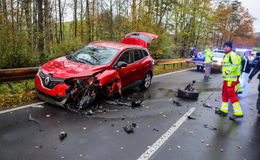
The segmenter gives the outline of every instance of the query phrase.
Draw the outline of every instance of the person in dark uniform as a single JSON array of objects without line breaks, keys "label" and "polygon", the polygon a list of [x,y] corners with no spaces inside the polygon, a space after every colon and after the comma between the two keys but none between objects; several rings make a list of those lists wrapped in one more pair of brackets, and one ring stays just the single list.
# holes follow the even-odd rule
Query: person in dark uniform
[{"label": "person in dark uniform", "polygon": [[[252,79],[260,70],[260,53],[259,51],[256,55],[257,57],[257,61],[255,62],[257,62],[254,67],[253,71],[251,72],[249,76],[248,83],[250,83]],[[258,86],[258,96],[256,105],[257,107],[258,113],[260,116],[260,74],[258,74],[259,83]]]}]

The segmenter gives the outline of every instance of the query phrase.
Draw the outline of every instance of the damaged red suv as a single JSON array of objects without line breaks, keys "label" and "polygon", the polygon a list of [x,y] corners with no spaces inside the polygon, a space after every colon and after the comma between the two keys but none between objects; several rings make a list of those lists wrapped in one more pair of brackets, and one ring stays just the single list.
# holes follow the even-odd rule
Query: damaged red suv
[{"label": "damaged red suv", "polygon": [[152,41],[158,37],[157,35],[141,32],[127,33],[121,43],[115,42],[97,42],[91,43],[76,51],[67,56],[61,57],[48,62],[41,66],[35,78],[35,85],[40,98],[48,102],[72,109],[83,109],[89,107],[96,97],[101,95],[106,96],[111,96],[118,91],[121,95],[121,89],[124,88],[135,85],[139,85],[142,89],[146,89],[150,86],[153,74],[153,70],[154,60],[149,54],[147,47]]}]

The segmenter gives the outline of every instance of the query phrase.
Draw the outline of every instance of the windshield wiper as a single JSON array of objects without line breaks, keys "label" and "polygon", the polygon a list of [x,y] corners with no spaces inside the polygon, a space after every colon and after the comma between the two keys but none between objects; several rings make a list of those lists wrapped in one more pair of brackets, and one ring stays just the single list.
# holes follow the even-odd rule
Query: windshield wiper
[{"label": "windshield wiper", "polygon": [[90,65],[95,65],[93,63],[87,60],[80,58],[76,59],[79,60],[81,62],[86,64],[87,63],[92,64]]}]

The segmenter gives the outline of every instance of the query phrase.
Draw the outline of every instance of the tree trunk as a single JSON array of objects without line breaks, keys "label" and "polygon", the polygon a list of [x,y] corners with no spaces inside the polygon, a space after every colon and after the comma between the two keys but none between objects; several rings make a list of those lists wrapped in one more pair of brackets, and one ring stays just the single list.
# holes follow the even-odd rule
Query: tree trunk
[{"label": "tree trunk", "polygon": [[43,62],[45,54],[44,56],[44,36],[43,21],[43,16],[44,18],[43,11],[43,0],[38,0],[38,4],[37,2],[38,8],[38,29],[39,27],[38,36],[38,50],[40,53],[40,61]]}]

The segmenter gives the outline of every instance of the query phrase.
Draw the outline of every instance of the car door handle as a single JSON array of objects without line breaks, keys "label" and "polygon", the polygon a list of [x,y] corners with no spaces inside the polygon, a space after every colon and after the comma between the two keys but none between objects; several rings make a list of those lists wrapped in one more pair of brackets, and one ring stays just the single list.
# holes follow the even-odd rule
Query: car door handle
[{"label": "car door handle", "polygon": [[136,70],[137,69],[133,69],[132,72],[135,72]]}]

